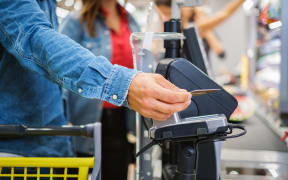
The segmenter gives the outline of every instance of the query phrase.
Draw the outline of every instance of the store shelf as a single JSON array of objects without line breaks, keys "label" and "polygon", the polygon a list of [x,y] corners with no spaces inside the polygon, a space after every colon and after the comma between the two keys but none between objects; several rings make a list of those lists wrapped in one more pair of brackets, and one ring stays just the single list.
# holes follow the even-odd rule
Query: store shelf
[{"label": "store shelf", "polygon": [[[255,116],[247,121],[248,124],[252,123],[251,127],[247,127],[254,131],[261,131],[261,129],[255,126],[259,126],[263,128],[264,132],[262,133],[264,138],[259,137],[259,140],[265,140],[266,137],[268,142],[276,143],[273,141],[278,141],[279,145],[274,150],[287,151],[285,144],[280,142],[280,138],[288,128],[281,126],[280,112],[288,108],[284,106],[287,99],[288,103],[287,89],[288,83],[286,74],[287,72],[287,48],[285,48],[285,53],[281,52],[281,48],[286,47],[288,41],[287,37],[283,42],[283,33],[281,34],[281,29],[285,29],[288,24],[286,18],[288,13],[283,13],[284,9],[283,4],[288,2],[284,0],[258,0],[254,5],[254,11],[258,12],[250,16],[251,22],[248,27],[249,36],[253,37],[257,37],[257,41],[252,41],[248,43],[249,50],[247,52],[250,61],[250,80],[249,84],[253,87],[253,91],[247,93],[254,100],[256,109]],[[252,56],[248,54],[251,51],[255,52]],[[254,137],[247,136],[256,141]],[[285,58],[282,57],[286,53]],[[272,150],[268,145],[266,146]],[[286,23],[283,22],[284,18]]]}]

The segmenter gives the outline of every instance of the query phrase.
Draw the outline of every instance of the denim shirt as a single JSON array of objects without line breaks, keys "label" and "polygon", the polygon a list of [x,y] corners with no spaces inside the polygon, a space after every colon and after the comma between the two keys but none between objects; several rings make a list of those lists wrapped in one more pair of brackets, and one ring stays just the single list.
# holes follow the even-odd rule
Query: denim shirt
[{"label": "denim shirt", "polygon": [[[59,33],[55,30],[57,27],[57,19],[55,11],[56,5],[56,0],[0,0],[0,124],[23,124],[29,126],[49,126],[54,125],[59,126],[67,123],[64,114],[61,90],[60,86],[65,88],[83,97],[105,100],[116,105],[123,105],[128,102],[126,100],[129,86],[136,73],[136,71],[112,64],[104,56],[95,56],[88,50],[66,36]],[[68,137],[27,137],[20,139],[4,139],[0,140],[0,152],[4,152],[20,154],[26,156],[71,156],[71,144]]]},{"label": "denim shirt", "polygon": [[[111,42],[110,29],[106,26],[105,21],[103,15],[98,15],[95,21],[95,37],[90,37],[86,24],[80,25],[80,12],[73,12],[65,18],[60,26],[59,31],[64,34],[91,51],[95,56],[102,55],[110,60],[112,51],[111,48]],[[101,101],[97,100],[92,100],[83,98],[73,93],[64,90],[64,97],[66,100],[68,121],[69,121],[76,125],[81,125],[95,122],[96,121],[100,121],[102,110],[102,105]],[[73,142],[73,147],[75,151],[88,154],[93,154],[93,142],[87,138],[83,137],[77,137]],[[136,131],[133,127],[135,124],[135,113],[133,117],[133,111],[129,110],[127,116],[132,118],[126,119],[127,127],[128,131]],[[140,31],[140,29],[136,22],[130,14],[128,14],[128,22],[129,28],[131,32],[136,32]]]}]

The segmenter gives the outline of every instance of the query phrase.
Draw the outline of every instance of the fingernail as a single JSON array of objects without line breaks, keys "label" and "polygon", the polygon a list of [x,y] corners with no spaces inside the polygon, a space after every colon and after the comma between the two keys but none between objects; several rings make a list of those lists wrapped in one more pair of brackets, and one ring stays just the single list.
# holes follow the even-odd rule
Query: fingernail
[{"label": "fingernail", "polygon": [[181,92],[187,92],[187,90],[185,89],[180,89]]}]

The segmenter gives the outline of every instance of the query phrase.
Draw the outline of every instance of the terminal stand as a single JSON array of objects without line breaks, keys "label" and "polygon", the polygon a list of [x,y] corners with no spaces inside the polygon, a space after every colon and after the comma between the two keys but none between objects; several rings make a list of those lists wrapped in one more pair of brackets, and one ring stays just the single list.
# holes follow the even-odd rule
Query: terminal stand
[{"label": "terminal stand", "polygon": [[196,180],[196,176],[197,176],[196,172],[197,168],[197,153],[198,153],[195,146],[196,142],[192,141],[193,142],[183,142],[179,143],[179,147],[180,149],[178,152],[177,160],[178,158],[177,166],[176,175],[174,179],[177,180]]}]

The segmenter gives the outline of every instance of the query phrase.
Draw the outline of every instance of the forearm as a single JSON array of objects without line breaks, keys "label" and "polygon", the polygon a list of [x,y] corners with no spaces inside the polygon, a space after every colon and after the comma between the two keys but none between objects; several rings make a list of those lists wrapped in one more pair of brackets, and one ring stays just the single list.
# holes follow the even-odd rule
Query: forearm
[{"label": "forearm", "polygon": [[29,70],[45,76],[67,89],[84,97],[91,98],[95,98],[107,101],[117,105],[122,105],[126,98],[129,86],[136,72],[132,70],[115,65],[114,67],[105,57],[95,57],[92,53],[85,49],[69,38],[55,31],[35,1],[27,0],[19,0],[11,2],[10,0],[1,0],[0,5],[1,9],[0,14],[0,43],[8,52],[14,55],[22,66]]},{"label": "forearm", "polygon": [[[43,62],[44,67],[51,70],[48,72],[50,77],[64,87],[84,97],[91,98],[95,98],[111,102],[120,106],[126,98],[128,88],[131,81],[136,72],[121,66],[113,65],[105,58],[100,56],[96,57],[89,51],[83,48],[67,37],[56,32],[52,32],[49,31],[41,33],[32,40],[34,43],[33,47],[37,47],[36,52],[39,47],[43,50],[40,59],[46,59]],[[42,37],[50,37],[42,41],[37,41]],[[117,99],[112,99],[113,94],[117,96]],[[63,43],[52,43],[57,40]]]},{"label": "forearm", "polygon": [[239,8],[245,0],[237,0],[232,2],[225,7],[218,13],[215,16],[207,18],[206,19],[205,21],[199,21],[197,25],[199,29],[200,32],[205,32],[211,30],[212,30],[219,25],[229,18]]},{"label": "forearm", "polygon": [[222,11],[225,13],[227,18],[231,16],[243,3],[244,2],[246,1],[244,0],[235,0],[237,1],[233,1],[226,6]]}]

